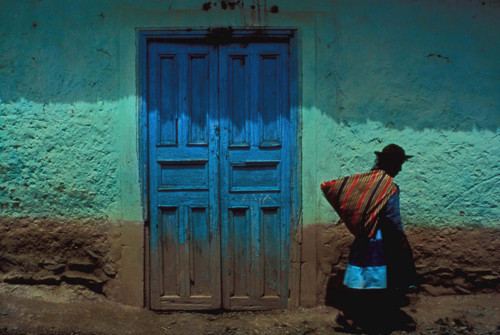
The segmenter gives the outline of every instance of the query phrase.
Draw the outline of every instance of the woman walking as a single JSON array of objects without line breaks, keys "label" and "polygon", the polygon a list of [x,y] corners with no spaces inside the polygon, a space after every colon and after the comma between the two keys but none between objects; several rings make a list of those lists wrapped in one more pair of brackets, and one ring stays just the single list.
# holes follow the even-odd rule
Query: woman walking
[{"label": "woman walking", "polygon": [[[380,152],[375,152],[377,158],[374,166],[370,172],[351,176],[322,184],[322,191],[356,238],[352,245],[343,282],[347,289],[342,308],[336,318],[336,322],[349,332],[359,333],[364,330],[385,329],[390,330],[401,326],[398,302],[405,293],[408,287],[415,283],[416,276],[412,252],[404,232],[399,209],[399,188],[392,180],[402,169],[403,162],[414,156],[406,155],[402,147],[391,143]],[[415,327],[405,319],[406,328]]]}]

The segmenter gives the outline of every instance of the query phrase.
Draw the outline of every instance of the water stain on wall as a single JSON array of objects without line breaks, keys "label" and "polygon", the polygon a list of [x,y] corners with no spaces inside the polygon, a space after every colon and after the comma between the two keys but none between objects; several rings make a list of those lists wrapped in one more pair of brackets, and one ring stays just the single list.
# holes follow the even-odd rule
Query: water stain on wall
[{"label": "water stain on wall", "polygon": [[[245,26],[267,25],[267,13],[275,14],[279,13],[280,9],[276,4],[272,5],[269,8],[266,1],[254,0],[251,1],[251,5],[246,5],[245,1],[241,0],[221,0],[219,1],[210,1],[203,3],[202,8],[203,11],[209,11],[214,8],[218,5],[223,11],[228,10],[232,11],[239,8]],[[247,16],[250,16],[250,20],[247,22]]]}]

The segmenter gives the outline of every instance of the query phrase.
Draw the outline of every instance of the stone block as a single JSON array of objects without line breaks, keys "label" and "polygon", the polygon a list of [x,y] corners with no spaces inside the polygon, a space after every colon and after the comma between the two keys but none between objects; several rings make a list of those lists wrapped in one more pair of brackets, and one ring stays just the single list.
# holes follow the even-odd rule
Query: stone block
[{"label": "stone block", "polygon": [[441,286],[434,286],[426,284],[421,285],[422,290],[423,289],[428,293],[433,296],[452,295],[456,293],[454,289],[452,288],[445,287]]},{"label": "stone block", "polygon": [[36,273],[32,276],[32,280],[37,283],[49,285],[52,285],[57,284],[61,282],[61,277],[50,272],[46,270],[42,270],[42,271]]},{"label": "stone block", "polygon": [[58,263],[60,264],[48,264],[43,266],[45,269],[51,271],[55,273],[59,273],[63,271],[65,269],[66,265],[64,264]]},{"label": "stone block", "polygon": [[109,276],[110,277],[115,277],[115,276],[117,272],[113,265],[109,264],[105,264],[103,268],[105,274]]},{"label": "stone block", "polygon": [[89,272],[87,273],[93,272],[93,271],[97,266],[96,262],[87,258],[77,258],[73,257],[68,260],[67,264],[69,269],[78,271],[83,272]]},{"label": "stone block", "polygon": [[459,294],[465,295],[469,295],[473,293],[469,290],[461,286],[455,286],[455,291]]},{"label": "stone block", "polygon": [[71,271],[66,271],[62,274],[62,278],[69,281],[70,282],[79,282],[93,284],[102,284],[104,281],[100,278],[94,275],[94,274],[83,272],[77,271],[73,271],[69,270]]},{"label": "stone block", "polygon": [[7,272],[11,271],[17,267],[17,259],[14,255],[8,254],[2,254],[4,255],[0,255],[0,272],[6,273]]}]

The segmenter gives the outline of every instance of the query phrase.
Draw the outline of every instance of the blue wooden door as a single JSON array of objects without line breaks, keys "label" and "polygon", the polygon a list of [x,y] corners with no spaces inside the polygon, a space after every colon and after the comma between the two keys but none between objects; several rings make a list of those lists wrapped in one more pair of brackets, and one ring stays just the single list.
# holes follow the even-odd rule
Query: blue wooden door
[{"label": "blue wooden door", "polygon": [[150,236],[150,304],[152,309],[160,310],[179,309],[269,309],[286,307],[288,296],[289,244],[291,183],[290,179],[291,161],[290,142],[294,136],[290,131],[288,67],[288,44],[284,42],[250,42],[225,44],[176,42],[158,42],[148,44],[148,136]]},{"label": "blue wooden door", "polygon": [[220,88],[221,135],[220,139],[222,251],[223,306],[228,309],[269,309],[286,307],[288,295],[290,201],[290,148],[288,92],[288,44],[274,42],[221,45],[219,58]]},{"label": "blue wooden door", "polygon": [[220,254],[218,134],[217,69],[217,56],[215,48],[205,45],[192,45],[184,43],[155,43],[148,45],[148,111],[149,151],[150,235],[150,296],[151,308],[157,310],[180,309],[211,309],[220,308]]}]

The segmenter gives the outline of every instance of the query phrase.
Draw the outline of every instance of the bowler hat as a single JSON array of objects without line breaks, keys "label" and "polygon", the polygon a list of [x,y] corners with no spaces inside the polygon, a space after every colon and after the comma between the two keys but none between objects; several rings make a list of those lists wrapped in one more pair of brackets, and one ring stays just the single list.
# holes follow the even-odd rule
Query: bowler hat
[{"label": "bowler hat", "polygon": [[404,149],[401,147],[395,144],[390,144],[383,148],[382,152],[377,151],[373,152],[380,158],[383,158],[396,159],[400,160],[404,162],[410,158],[415,157],[412,155],[406,155]]}]

